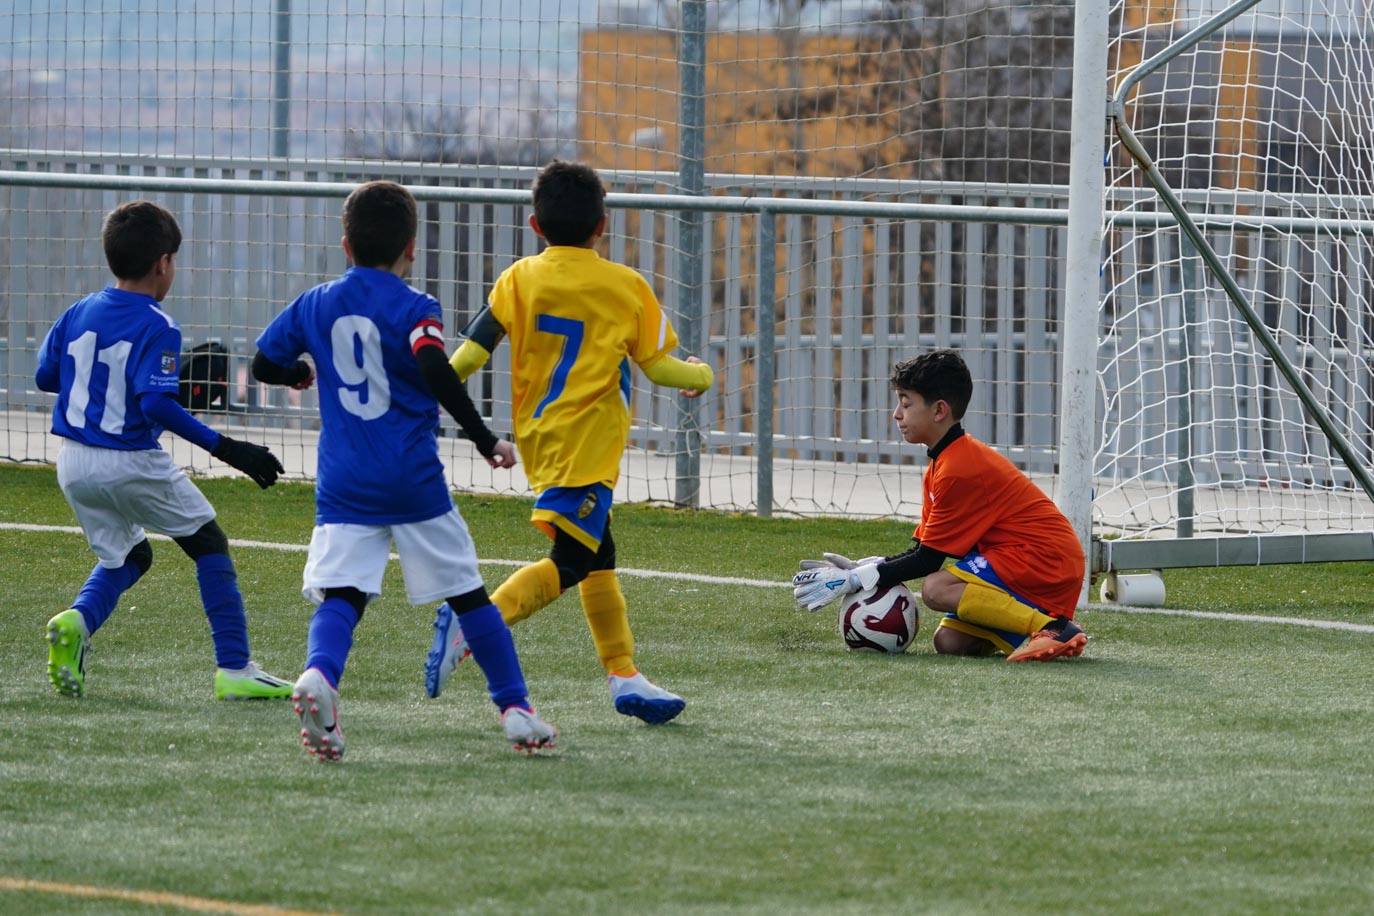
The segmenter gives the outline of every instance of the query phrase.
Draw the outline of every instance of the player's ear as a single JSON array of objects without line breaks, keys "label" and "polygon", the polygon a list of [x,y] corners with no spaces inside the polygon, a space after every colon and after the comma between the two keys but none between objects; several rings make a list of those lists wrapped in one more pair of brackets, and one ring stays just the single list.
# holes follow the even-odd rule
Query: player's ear
[{"label": "player's ear", "polygon": [[608,222],[608,216],[603,213],[594,230],[592,236],[593,239],[600,237],[605,232]]},{"label": "player's ear", "polygon": [[417,243],[417,239],[413,236],[404,249],[404,254],[407,260],[414,263]]},{"label": "player's ear", "polygon": [[539,237],[544,238],[544,233],[539,224],[536,215],[531,214],[529,218],[529,226]]},{"label": "player's ear", "polygon": [[347,260],[350,264],[354,263],[354,259],[350,243],[346,236],[341,238],[341,247],[345,254]]}]

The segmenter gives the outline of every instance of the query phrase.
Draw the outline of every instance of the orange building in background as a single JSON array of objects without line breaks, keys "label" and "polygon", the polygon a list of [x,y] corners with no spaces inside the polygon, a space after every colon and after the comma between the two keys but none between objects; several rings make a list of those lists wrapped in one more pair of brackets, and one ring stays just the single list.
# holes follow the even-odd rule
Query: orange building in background
[{"label": "orange building in background", "polygon": [[[919,165],[911,163],[907,145],[912,111],[916,108],[920,73],[911,73],[916,57],[884,50],[880,38],[850,34],[807,34],[798,39],[798,53],[785,53],[782,38],[775,33],[713,33],[706,41],[706,172],[884,177],[914,177]],[[627,30],[587,30],[581,36],[579,102],[579,155],[602,169],[677,170],[679,83],[674,37],[665,31]]]}]

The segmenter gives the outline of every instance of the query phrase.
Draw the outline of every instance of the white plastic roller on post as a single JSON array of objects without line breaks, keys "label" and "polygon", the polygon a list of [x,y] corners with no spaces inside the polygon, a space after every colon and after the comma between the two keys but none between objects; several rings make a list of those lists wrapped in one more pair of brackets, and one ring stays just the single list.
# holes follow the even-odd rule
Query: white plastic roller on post
[{"label": "white plastic roller on post", "polygon": [[[1067,236],[1065,308],[1060,323],[1061,360],[1059,455],[1056,501],[1073,526],[1088,558],[1088,573],[1091,574],[1091,526],[1093,491],[1093,459],[1098,443],[1096,432],[1096,378],[1098,313],[1100,308],[1105,168],[1104,161],[1108,89],[1107,76],[1108,0],[1077,0],[1075,19],[1071,118],[1070,189]],[[1089,581],[1085,575],[1078,606],[1086,604]]]},{"label": "white plastic roller on post", "polygon": [[1139,573],[1125,574],[1113,572],[1103,577],[1099,598],[1104,602],[1137,607],[1160,607],[1164,605],[1166,592],[1162,574],[1158,571],[1148,571]]}]

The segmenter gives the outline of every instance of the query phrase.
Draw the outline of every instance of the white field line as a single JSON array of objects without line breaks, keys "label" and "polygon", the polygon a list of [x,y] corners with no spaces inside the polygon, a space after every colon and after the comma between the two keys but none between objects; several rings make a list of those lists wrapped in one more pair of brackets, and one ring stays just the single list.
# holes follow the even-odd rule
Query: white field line
[{"label": "white field line", "polygon": [[271,905],[244,904],[223,900],[191,896],[172,892],[140,890],[25,879],[0,876],[0,891],[54,894],[58,896],[102,900],[118,900],[165,908],[172,908],[194,912],[226,914],[233,916],[325,916],[314,912],[283,908]]},{"label": "white field line", "polygon": [[1311,628],[1366,633],[1374,633],[1374,625],[1315,619],[1198,611],[1192,610],[1160,608],[1141,608],[1121,605],[1101,604],[1089,604],[1093,610],[1120,613],[1179,617],[1236,622],[1298,626]]},{"label": "white field line", "polygon": [[[783,588],[791,583],[751,578],[711,576],[689,573],[617,567],[618,575],[639,578],[652,578],[683,581],[712,585],[734,585],[769,588]],[[303,554],[308,551],[308,544],[288,544],[241,539],[230,539],[229,544],[234,547]],[[0,522],[0,530],[6,530],[83,535],[82,528],[75,526],[62,526],[7,522]],[[483,558],[478,563],[502,566],[517,567],[527,565],[531,560],[519,560]],[[150,540],[171,541],[168,536],[149,533]],[[391,553],[389,559],[398,560],[397,554]]]},{"label": "white field line", "polygon": [[[1090,610],[1117,613],[1179,617],[1230,622],[1293,626],[1374,634],[1374,625],[1304,618],[1281,617],[1161,608],[1145,608],[1095,603],[1089,605]],[[788,582],[750,578],[714,576],[702,574],[618,567],[617,573],[624,576],[693,582],[704,585],[730,585],[781,589],[791,586]],[[307,553],[308,545],[231,539],[230,544],[235,547],[295,553]],[[0,530],[9,530],[82,535],[80,527],[0,522]],[[518,567],[527,564],[529,560],[481,559],[480,563],[502,566]],[[172,540],[164,535],[150,534],[150,539]],[[394,553],[390,559],[398,559]]]}]

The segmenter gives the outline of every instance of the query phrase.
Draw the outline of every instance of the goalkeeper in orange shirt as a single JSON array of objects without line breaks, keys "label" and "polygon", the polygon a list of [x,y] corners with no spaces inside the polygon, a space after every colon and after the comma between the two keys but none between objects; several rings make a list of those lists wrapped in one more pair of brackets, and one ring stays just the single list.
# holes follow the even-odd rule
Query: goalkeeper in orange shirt
[{"label": "goalkeeper in orange shirt", "polygon": [[[531,228],[549,243],[542,253],[519,260],[497,278],[487,307],[471,321],[451,364],[464,380],[482,366],[503,337],[510,339],[514,437],[536,497],[531,522],[553,541],[549,557],[516,570],[491,596],[509,626],[526,619],[576,584],[596,650],[608,676],[615,710],[651,723],[667,722],[682,712],[686,701],[648,681],[634,664],[634,642],[616,572],[616,554],[610,523],[612,496],[630,427],[631,362],[656,384],[682,389],[683,396],[695,397],[710,387],[714,373],[695,356],[682,360],[669,355],[679,340],[648,283],[634,269],[602,259],[594,248],[606,225],[605,191],[595,171],[584,164],[554,160],[534,180]],[[440,606],[435,623],[435,640],[426,664],[426,692],[435,697],[467,650],[462,633],[445,606]]]},{"label": "goalkeeper in orange shirt", "polygon": [[793,580],[796,602],[812,612],[843,595],[923,577],[921,595],[926,606],[945,615],[935,633],[934,648],[942,654],[971,655],[1005,654],[1009,662],[1040,661],[1081,655],[1088,639],[1073,617],[1084,579],[1084,554],[1072,526],[1048,497],[1002,455],[967,434],[960,424],[972,395],[972,378],[962,358],[954,350],[937,350],[896,365],[891,379],[898,400],[893,416],[906,443],[926,445],[930,462],[924,474],[922,516],[913,536],[916,545],[899,555],[852,561],[838,554],[827,554],[825,561],[806,560]]}]

